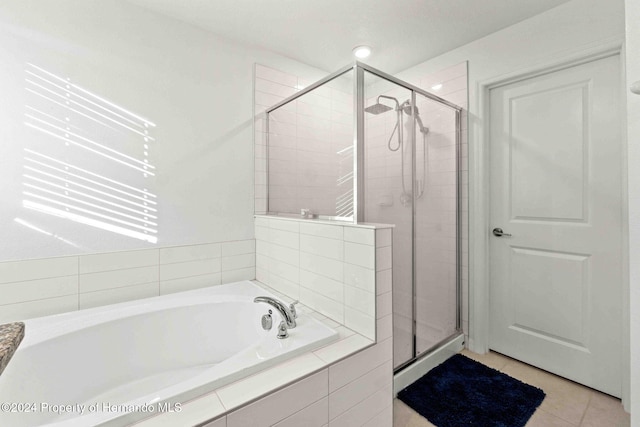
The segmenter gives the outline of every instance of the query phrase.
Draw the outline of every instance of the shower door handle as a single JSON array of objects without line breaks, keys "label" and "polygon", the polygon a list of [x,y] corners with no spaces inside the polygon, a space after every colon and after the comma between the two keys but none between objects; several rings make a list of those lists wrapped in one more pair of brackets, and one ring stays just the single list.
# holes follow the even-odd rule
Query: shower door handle
[{"label": "shower door handle", "polygon": [[505,234],[501,228],[494,228],[492,231],[493,235],[497,237],[508,236],[506,237],[511,237],[512,235],[513,234],[506,233]]}]

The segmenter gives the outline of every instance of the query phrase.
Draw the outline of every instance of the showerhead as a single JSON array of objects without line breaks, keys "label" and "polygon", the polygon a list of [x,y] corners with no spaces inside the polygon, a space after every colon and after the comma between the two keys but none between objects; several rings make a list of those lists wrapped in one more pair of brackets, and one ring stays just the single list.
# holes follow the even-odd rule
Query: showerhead
[{"label": "showerhead", "polygon": [[385,95],[378,95],[376,103],[364,109],[365,112],[370,113],[376,115],[392,110],[394,108],[380,103],[380,99],[383,98],[388,99],[394,101],[396,106],[396,110],[399,110],[400,106],[398,100],[393,97]]},{"label": "showerhead", "polygon": [[377,103],[365,108],[364,111],[368,113],[376,115],[381,114],[393,109],[394,108],[377,102],[379,103]]}]

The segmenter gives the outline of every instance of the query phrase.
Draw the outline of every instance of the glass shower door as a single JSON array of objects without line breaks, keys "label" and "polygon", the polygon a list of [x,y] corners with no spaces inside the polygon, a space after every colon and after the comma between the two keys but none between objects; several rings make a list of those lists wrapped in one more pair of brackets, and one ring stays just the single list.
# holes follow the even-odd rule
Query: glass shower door
[{"label": "glass shower door", "polygon": [[458,220],[457,216],[458,190],[457,184],[458,167],[456,111],[432,99],[365,72],[365,221],[396,224],[393,233],[393,294],[394,368],[399,369],[458,333]]},{"label": "glass shower door", "polygon": [[413,358],[414,337],[413,328],[413,272],[412,169],[413,145],[408,131],[412,118],[402,110],[402,104],[411,99],[411,91],[396,84],[365,71],[365,144],[365,222],[395,224],[393,231],[393,289],[394,367],[404,364]]},{"label": "glass shower door", "polygon": [[461,333],[460,311],[459,188],[458,181],[459,167],[460,109],[448,101],[363,64],[357,63],[352,67],[338,71],[267,110],[264,174],[257,176],[256,192],[263,186],[266,191],[267,213],[277,215],[287,215],[377,223],[393,224],[393,334],[394,370],[402,369]]},{"label": "glass shower door", "polygon": [[415,128],[415,199],[414,261],[416,340],[416,356],[428,351],[456,333],[458,329],[458,272],[457,251],[458,233],[457,212],[458,190],[457,186],[458,166],[456,112],[450,108],[416,93]]}]

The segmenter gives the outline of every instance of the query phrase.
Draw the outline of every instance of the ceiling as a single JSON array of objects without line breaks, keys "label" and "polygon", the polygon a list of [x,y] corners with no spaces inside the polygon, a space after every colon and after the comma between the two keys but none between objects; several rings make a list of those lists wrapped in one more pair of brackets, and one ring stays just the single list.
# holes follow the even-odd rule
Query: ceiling
[{"label": "ceiling", "polygon": [[197,26],[223,37],[269,50],[327,71],[334,71],[354,60],[351,53],[354,46],[365,44],[372,47],[373,53],[365,62],[392,74],[402,70],[564,3],[569,0],[127,0],[137,5]]}]

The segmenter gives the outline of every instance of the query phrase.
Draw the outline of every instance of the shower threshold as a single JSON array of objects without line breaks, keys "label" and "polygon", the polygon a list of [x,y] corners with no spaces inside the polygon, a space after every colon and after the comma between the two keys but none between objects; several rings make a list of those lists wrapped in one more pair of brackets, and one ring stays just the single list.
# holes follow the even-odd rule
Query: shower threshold
[{"label": "shower threshold", "polygon": [[463,350],[464,346],[464,334],[460,332],[445,340],[433,349],[420,355],[417,359],[395,371],[393,383],[394,397],[400,391],[419,379],[429,371],[445,361],[449,358]]}]

